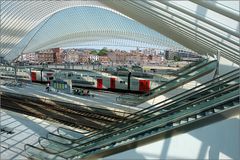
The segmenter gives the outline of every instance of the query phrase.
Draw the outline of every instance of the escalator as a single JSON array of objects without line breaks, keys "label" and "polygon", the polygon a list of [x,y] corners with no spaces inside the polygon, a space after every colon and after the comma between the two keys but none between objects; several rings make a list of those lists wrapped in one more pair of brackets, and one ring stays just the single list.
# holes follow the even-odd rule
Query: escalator
[{"label": "escalator", "polygon": [[71,139],[51,133],[49,133],[47,138],[56,141],[61,142],[65,142],[68,144],[74,143],[78,141],[84,142],[83,141],[98,137],[113,130],[116,130],[134,122],[139,120],[140,119],[151,116],[151,114],[156,115],[160,111],[164,111],[168,110],[177,105],[181,105],[183,102],[187,102],[195,99],[200,96],[203,96],[210,92],[214,90],[219,89],[219,84],[223,85],[238,79],[239,74],[239,70],[233,70],[233,71],[207,82],[200,85],[184,92],[180,94],[170,98],[166,100],[156,104],[143,109],[128,116],[121,122],[116,122],[118,123],[117,125],[113,125],[107,126],[105,130],[103,130],[100,132],[90,134],[86,137],[84,137],[80,139]]},{"label": "escalator", "polygon": [[68,139],[69,143],[41,137],[39,140],[40,147],[36,147],[31,145],[25,145],[26,152],[31,158],[40,159],[74,159],[103,157],[109,155],[131,148],[136,147],[136,144],[140,144],[150,138],[164,133],[170,130],[197,122],[202,119],[215,115],[234,108],[239,107],[239,71],[236,70],[206,83],[198,88],[188,91],[183,94],[173,98],[170,102],[152,106],[133,115],[131,119],[125,121],[120,124],[113,125],[111,131],[99,133],[92,133],[96,136],[87,136],[87,138],[78,138],[74,140]]},{"label": "escalator", "polygon": [[117,101],[120,103],[134,106],[154,98],[167,92],[185,84],[191,81],[201,77],[211,72],[216,69],[217,65],[218,62],[216,60],[208,62],[207,60],[203,60],[205,61],[201,61],[201,63],[197,63],[196,65],[181,72],[178,77],[159,86],[151,90],[147,93],[139,96],[135,96],[131,95],[132,96],[127,95],[123,95],[117,98]]}]

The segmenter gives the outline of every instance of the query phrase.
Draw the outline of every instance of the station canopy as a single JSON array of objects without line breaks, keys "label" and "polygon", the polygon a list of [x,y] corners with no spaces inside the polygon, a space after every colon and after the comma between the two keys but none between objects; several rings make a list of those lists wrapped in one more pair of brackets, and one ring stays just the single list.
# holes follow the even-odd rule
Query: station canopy
[{"label": "station canopy", "polygon": [[144,1],[138,0],[134,1],[114,0],[84,1],[78,0],[69,0],[63,1],[53,0],[49,1],[45,0],[32,1],[22,0],[2,0],[0,8],[0,56],[9,61],[16,59],[22,53],[27,53],[55,47],[86,46],[90,45],[92,46],[103,45],[136,46],[138,47],[147,46],[154,48],[166,48],[187,50],[191,50],[204,55],[213,55],[220,52],[222,56],[235,63],[240,64],[240,34],[239,32],[240,28],[239,1],[233,0],[218,0],[212,1],[204,0],[174,1],[156,0],[148,0]]}]

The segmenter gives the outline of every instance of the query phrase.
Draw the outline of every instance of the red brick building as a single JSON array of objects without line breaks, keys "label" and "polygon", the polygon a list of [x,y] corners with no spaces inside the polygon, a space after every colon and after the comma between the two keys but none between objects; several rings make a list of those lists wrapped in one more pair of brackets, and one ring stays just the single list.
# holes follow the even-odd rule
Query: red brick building
[{"label": "red brick building", "polygon": [[63,60],[63,58],[62,53],[60,48],[56,48],[52,49],[49,49],[36,52],[36,57],[38,61],[38,63],[54,63],[61,64]]},{"label": "red brick building", "polygon": [[62,52],[60,48],[53,48],[52,51],[53,49],[53,53],[54,63],[58,64],[62,64],[63,60],[63,57]]}]

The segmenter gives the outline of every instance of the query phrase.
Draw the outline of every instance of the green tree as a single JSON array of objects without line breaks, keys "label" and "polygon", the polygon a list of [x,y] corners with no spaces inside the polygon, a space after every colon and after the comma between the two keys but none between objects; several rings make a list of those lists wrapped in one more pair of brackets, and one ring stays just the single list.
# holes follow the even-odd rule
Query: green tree
[{"label": "green tree", "polygon": [[174,57],[174,61],[181,61],[181,57],[179,55],[175,55]]},{"label": "green tree", "polygon": [[99,53],[95,50],[92,50],[90,53],[90,54],[97,55]]},{"label": "green tree", "polygon": [[105,48],[101,49],[98,53],[99,56],[106,56],[108,52],[109,51]]}]

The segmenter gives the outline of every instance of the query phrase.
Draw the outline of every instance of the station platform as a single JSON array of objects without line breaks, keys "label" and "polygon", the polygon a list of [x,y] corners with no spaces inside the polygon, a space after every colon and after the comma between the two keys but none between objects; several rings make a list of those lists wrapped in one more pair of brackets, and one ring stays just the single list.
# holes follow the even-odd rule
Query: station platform
[{"label": "station platform", "polygon": [[52,122],[25,115],[2,109],[0,110],[1,114],[0,119],[1,128],[0,149],[0,159],[3,160],[27,160],[27,156],[25,152],[24,151],[24,145],[26,144],[30,144],[35,145],[38,143],[38,139],[40,136],[45,137],[48,132],[56,133],[57,131],[55,130],[59,127],[62,127],[80,131],[79,129],[74,128],[70,127],[60,124]]},{"label": "station platform", "polygon": [[140,108],[130,106],[117,103],[116,98],[121,94],[117,93],[113,93],[98,91],[90,91],[90,94],[95,96],[83,96],[70,94],[59,92],[54,91],[46,92],[45,86],[44,85],[36,84],[29,84],[23,83],[22,87],[11,85],[13,86],[5,85],[0,85],[0,91],[5,92],[9,92],[15,94],[13,93],[29,96],[31,96],[44,99],[57,101],[70,103],[75,104],[101,108],[111,110],[116,110],[123,111],[131,113],[136,111],[140,109]]}]

